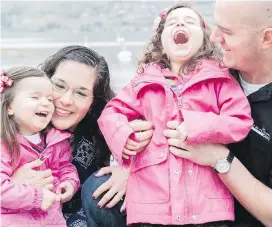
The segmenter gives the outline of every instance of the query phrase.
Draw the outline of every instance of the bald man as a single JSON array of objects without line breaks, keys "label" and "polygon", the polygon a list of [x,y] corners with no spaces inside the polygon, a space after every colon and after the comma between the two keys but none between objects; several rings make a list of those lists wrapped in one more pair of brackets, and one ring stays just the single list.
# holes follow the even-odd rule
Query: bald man
[{"label": "bald man", "polygon": [[[170,151],[176,155],[190,160],[198,164],[218,168],[217,163],[222,163],[221,160],[227,160],[230,165],[226,165],[226,173],[219,173],[219,176],[232,193],[236,199],[235,204],[235,221],[233,226],[238,227],[261,227],[265,226],[272,227],[272,111],[272,1],[228,1],[218,0],[215,5],[214,16],[216,27],[211,36],[211,40],[221,46],[223,53],[223,61],[226,66],[229,67],[232,74],[239,82],[250,102],[254,124],[251,131],[244,141],[229,146],[228,149],[220,145],[216,145],[208,144],[204,145],[192,146],[182,143],[180,139],[177,139],[178,129],[178,123],[171,121],[168,125],[170,129],[164,133],[169,138]],[[231,157],[231,152],[236,157],[232,160],[226,157]]]},{"label": "bald man", "polygon": [[[254,125],[251,131],[245,140],[237,144],[231,145],[229,148],[251,173],[257,179],[268,187],[272,187],[272,126],[272,27],[272,1],[217,1],[215,7],[214,16],[216,27],[211,37],[212,41],[217,43],[223,48],[223,61],[226,66],[235,70],[232,71],[233,76],[237,78],[249,100],[251,106]],[[243,223],[247,226],[257,227],[263,225],[258,221],[236,201],[235,211],[236,215],[236,223],[242,224]],[[268,201],[255,201],[261,204]],[[252,185],[245,185],[248,187],[255,187]],[[239,184],[239,180],[235,184]],[[272,197],[270,202],[272,205]],[[272,209],[270,213],[272,217]],[[244,193],[242,191],[237,193]],[[257,191],[254,193],[261,193]],[[272,226],[271,224],[266,226]]]},{"label": "bald man", "polygon": [[240,71],[240,75],[244,80],[250,84],[260,85],[270,83],[272,80],[272,51],[271,47],[272,31],[272,1],[217,1],[215,6],[214,15],[215,22],[217,26],[213,32],[211,38],[212,41],[219,44],[222,48],[224,56],[223,62],[226,66]]}]

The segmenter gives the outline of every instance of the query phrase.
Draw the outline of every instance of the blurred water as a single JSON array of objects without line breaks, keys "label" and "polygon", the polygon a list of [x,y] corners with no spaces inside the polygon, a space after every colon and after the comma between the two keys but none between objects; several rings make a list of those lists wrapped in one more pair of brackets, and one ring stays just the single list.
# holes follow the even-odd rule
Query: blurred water
[{"label": "blurred water", "polygon": [[[3,1],[1,9],[1,68],[7,68],[12,66],[21,65],[36,66],[62,47],[69,45],[78,44],[88,46],[92,48],[105,57],[109,64],[112,76],[112,83],[116,91],[120,90],[130,79],[136,73],[135,66],[136,60],[139,56],[142,50],[144,43],[151,39],[152,33],[151,29],[154,19],[158,14],[161,9],[173,5],[176,1],[81,1],[77,2],[73,1]],[[208,23],[212,26],[212,14],[214,3],[213,1],[188,1],[193,4],[204,17]]]}]

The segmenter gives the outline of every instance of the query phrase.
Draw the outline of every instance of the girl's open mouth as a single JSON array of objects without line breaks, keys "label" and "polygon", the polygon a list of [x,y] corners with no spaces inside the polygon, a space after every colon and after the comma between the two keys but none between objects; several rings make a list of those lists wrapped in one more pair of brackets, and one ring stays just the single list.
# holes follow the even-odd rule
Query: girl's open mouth
[{"label": "girl's open mouth", "polygon": [[188,42],[189,41],[189,37],[188,36],[185,32],[179,31],[177,32],[176,32],[174,36],[174,40],[175,44],[184,44]]},{"label": "girl's open mouth", "polygon": [[46,111],[43,111],[35,113],[37,116],[42,117],[46,117],[48,114],[48,112]]}]

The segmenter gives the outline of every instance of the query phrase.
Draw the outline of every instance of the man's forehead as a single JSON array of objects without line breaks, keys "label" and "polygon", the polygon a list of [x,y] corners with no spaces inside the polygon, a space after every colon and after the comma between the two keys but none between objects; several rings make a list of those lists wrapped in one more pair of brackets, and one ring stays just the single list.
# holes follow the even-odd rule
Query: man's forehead
[{"label": "man's forehead", "polygon": [[231,26],[242,27],[267,27],[272,21],[272,1],[248,1],[244,0],[236,1],[232,0],[225,1],[227,0],[217,0],[215,5],[214,16],[215,20],[221,23],[231,24]]},{"label": "man's forehead", "polygon": [[240,21],[240,15],[237,15],[237,5],[233,2],[227,1],[217,0],[215,5],[214,14],[213,13],[214,17],[215,23],[219,26],[226,29],[232,29],[236,27],[237,23],[235,23],[233,22]]}]

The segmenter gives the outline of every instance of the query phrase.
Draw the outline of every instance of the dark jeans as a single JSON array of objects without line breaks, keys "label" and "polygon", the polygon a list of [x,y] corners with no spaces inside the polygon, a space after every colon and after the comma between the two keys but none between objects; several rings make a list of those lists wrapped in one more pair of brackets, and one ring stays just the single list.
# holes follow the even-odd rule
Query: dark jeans
[{"label": "dark jeans", "polygon": [[88,227],[126,227],[126,215],[119,212],[123,201],[119,202],[116,206],[110,209],[104,208],[99,208],[97,205],[103,195],[102,195],[97,199],[92,199],[92,195],[100,185],[101,185],[109,179],[111,175],[107,175],[100,177],[93,176],[95,173],[89,177],[85,182],[82,189],[81,193],[82,205],[85,212]]},{"label": "dark jeans", "polygon": [[203,224],[199,224],[193,225],[194,224],[182,225],[165,225],[149,224],[133,224],[132,227],[231,227],[232,222],[226,221],[222,221],[218,222],[215,222]]}]

